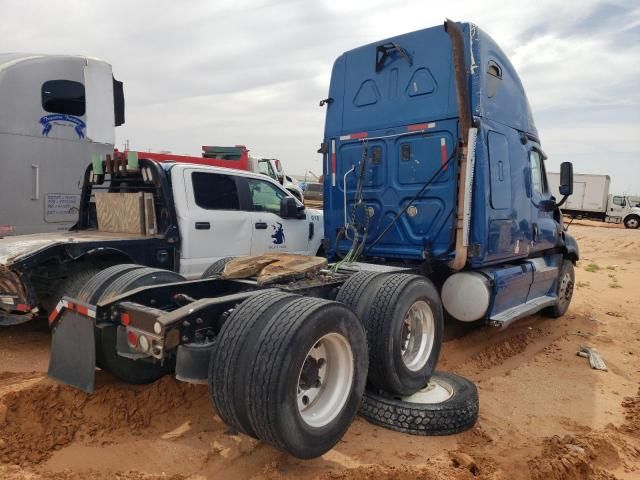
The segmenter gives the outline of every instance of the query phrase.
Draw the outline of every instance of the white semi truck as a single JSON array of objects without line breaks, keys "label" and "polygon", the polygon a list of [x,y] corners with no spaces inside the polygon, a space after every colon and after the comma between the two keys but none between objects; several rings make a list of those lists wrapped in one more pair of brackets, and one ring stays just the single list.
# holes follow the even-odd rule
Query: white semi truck
[{"label": "white semi truck", "polygon": [[94,154],[104,155],[113,152],[116,126],[124,124],[124,107],[123,84],[114,78],[110,64],[98,59],[80,56],[3,53],[0,57],[0,236],[67,230],[78,220],[83,172]]},{"label": "white semi truck", "polygon": [[[573,195],[569,197],[562,210],[564,214],[574,218],[584,218],[613,223],[623,223],[626,228],[638,228],[640,224],[640,208],[636,197],[610,194],[610,177],[606,175],[586,174],[574,174]],[[553,195],[559,195],[560,174],[548,172],[549,189]]]}]

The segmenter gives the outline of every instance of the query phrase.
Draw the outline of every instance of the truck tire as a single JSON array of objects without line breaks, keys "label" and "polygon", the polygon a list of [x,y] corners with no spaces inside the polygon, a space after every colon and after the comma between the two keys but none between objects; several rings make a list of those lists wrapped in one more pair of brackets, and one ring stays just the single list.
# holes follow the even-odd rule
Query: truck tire
[{"label": "truck tire", "polygon": [[556,289],[556,293],[558,300],[555,305],[553,305],[542,310],[542,313],[552,318],[558,318],[565,314],[569,307],[572,298],[575,282],[575,273],[573,264],[569,259],[564,259],[560,271],[558,278],[558,284]]},{"label": "truck tire", "polygon": [[385,274],[381,272],[362,271],[354,274],[341,286],[336,297],[336,301],[343,303],[352,309],[361,320],[372,300],[371,295],[372,290],[375,290]]},{"label": "truck tire", "polygon": [[201,277],[202,279],[209,278],[214,276],[219,275],[223,272],[224,268],[228,262],[232,260],[237,257],[225,257],[216,261],[209,266],[204,272]]},{"label": "truck tire", "polygon": [[360,415],[372,423],[392,430],[415,435],[436,436],[455,434],[471,428],[478,418],[479,402],[477,388],[472,382],[462,377],[449,373],[435,371],[426,387],[409,397],[395,397],[388,394],[369,391],[365,392],[360,409]]},{"label": "truck tire", "polygon": [[144,266],[135,264],[118,264],[107,268],[101,271],[88,280],[84,286],[77,291],[77,300],[94,305],[98,301],[104,289],[116,278],[133,270],[145,268]]},{"label": "truck tire", "polygon": [[246,359],[255,354],[256,340],[265,324],[277,310],[300,296],[270,289],[257,294],[245,301],[236,308],[225,322],[216,340],[216,347],[210,361],[208,382],[210,396],[219,415],[226,424],[250,436],[257,436],[251,426],[245,406],[247,377],[251,373],[246,370]]},{"label": "truck tire", "polygon": [[369,347],[369,381],[374,387],[397,395],[410,395],[418,391],[427,383],[435,368],[440,353],[443,331],[443,309],[439,295],[433,283],[423,276],[408,274],[388,274],[371,294],[371,302],[361,318],[366,328]]},{"label": "truck tire", "polygon": [[42,302],[48,313],[52,311],[63,296],[76,297],[78,293],[90,279],[100,272],[100,270],[94,267],[90,267],[83,269],[75,269],[70,272],[69,276],[59,283],[53,290],[51,295],[47,300]]},{"label": "truck tire", "polygon": [[640,217],[636,215],[630,215],[624,219],[624,222],[625,228],[632,229],[638,229],[640,226]]},{"label": "truck tire", "polygon": [[[142,360],[135,360],[119,355],[116,350],[117,336],[117,326],[113,325],[98,329],[96,349],[97,364],[104,370],[108,371],[118,378],[130,384],[144,384],[151,383],[174,370],[175,364],[175,358],[165,360],[163,364]],[[98,302],[108,301],[130,290],[144,286],[159,285],[186,280],[180,275],[171,271],[152,268],[137,268],[115,278],[103,288]]]},{"label": "truck tire", "polygon": [[145,286],[158,285],[176,282],[185,281],[186,279],[178,273],[162,269],[152,268],[145,267],[133,270],[119,276],[106,285],[97,302],[107,302],[120,295],[128,291]]},{"label": "truck tire", "polygon": [[342,303],[307,297],[294,300],[275,313],[264,326],[256,344],[256,351],[247,365],[249,376],[246,399],[250,422],[258,438],[298,458],[315,458],[325,453],[340,440],[355,417],[366,384],[367,360],[366,334],[363,327],[353,312]]}]

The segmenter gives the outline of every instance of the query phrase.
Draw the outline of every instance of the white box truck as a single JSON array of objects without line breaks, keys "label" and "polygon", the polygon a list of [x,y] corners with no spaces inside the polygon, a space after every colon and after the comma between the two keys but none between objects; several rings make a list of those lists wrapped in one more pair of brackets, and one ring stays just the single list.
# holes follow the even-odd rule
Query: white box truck
[{"label": "white box truck", "polygon": [[[612,223],[623,223],[626,228],[638,228],[640,224],[640,210],[634,197],[610,194],[610,177],[606,175],[586,174],[574,174],[573,195],[569,197],[562,209],[563,213],[573,218],[583,218],[597,220]],[[559,189],[560,173],[548,172],[549,189],[553,195],[559,197]]]}]

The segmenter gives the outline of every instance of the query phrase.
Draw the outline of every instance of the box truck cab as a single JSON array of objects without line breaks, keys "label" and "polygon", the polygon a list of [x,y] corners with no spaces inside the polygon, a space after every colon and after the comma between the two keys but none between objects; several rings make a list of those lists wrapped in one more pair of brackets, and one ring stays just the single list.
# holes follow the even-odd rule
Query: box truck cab
[{"label": "box truck cab", "polygon": [[122,84],[113,78],[111,65],[98,59],[79,56],[59,55],[15,54],[0,54],[0,236],[48,231],[66,230],[77,221],[83,172],[92,155],[113,152],[115,127],[124,123],[124,102]]},{"label": "box truck cab", "polygon": [[[484,318],[500,325],[555,304],[565,265],[578,259],[577,243],[562,228],[559,211],[548,186],[545,169],[545,155],[521,81],[508,58],[488,35],[471,23],[446,22],[446,28],[435,27],[387,39],[344,53],[334,64],[328,98],[320,102],[327,107],[324,141],[321,150],[324,154],[325,231],[330,257],[419,264],[433,273],[443,292],[443,305],[456,318],[469,321]],[[477,285],[477,297],[459,294]],[[571,164],[564,164],[565,184],[571,176]],[[564,185],[565,194],[570,193],[571,185]]]}]

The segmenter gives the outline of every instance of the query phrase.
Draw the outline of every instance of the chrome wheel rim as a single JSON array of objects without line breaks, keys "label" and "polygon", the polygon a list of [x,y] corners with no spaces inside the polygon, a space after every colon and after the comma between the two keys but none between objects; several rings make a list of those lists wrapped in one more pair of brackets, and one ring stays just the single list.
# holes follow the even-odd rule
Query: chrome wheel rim
[{"label": "chrome wheel rim", "polygon": [[432,309],[427,302],[420,300],[413,304],[407,312],[403,321],[402,330],[402,337],[401,352],[404,365],[411,371],[419,371],[424,367],[428,360],[433,348],[435,331],[435,322]]},{"label": "chrome wheel rim", "polygon": [[445,381],[431,380],[426,386],[411,396],[405,397],[401,400],[411,403],[422,404],[435,404],[444,402],[453,396],[454,392],[454,388]]},{"label": "chrome wheel rim", "polygon": [[308,425],[315,428],[324,427],[337,417],[346,403],[350,393],[354,374],[354,363],[353,354],[349,343],[343,335],[336,333],[330,333],[320,338],[308,352],[304,361],[298,377],[297,390],[297,407],[303,421]]}]

